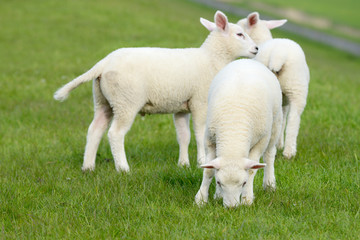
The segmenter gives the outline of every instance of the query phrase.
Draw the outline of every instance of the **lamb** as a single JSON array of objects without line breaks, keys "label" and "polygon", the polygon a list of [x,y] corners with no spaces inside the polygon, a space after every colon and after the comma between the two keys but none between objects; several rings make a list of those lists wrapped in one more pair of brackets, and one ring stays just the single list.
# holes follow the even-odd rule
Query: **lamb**
[{"label": "lamb", "polygon": [[116,50],[100,61],[91,69],[59,89],[54,95],[54,99],[62,101],[67,98],[71,90],[83,83],[94,79],[93,84],[94,107],[95,111],[93,121],[89,126],[82,170],[94,170],[96,154],[101,138],[103,134],[112,120],[108,133],[109,142],[114,159],[116,170],[128,172],[130,169],[126,157],[124,146],[124,138],[131,126],[137,113],[143,114],[168,113],[173,113],[180,146],[180,152],[179,165],[188,165],[187,146],[189,142],[190,134],[187,129],[189,128],[189,113],[192,113],[195,133],[197,141],[198,157],[198,163],[203,163],[205,153],[204,144],[207,98],[208,90],[212,79],[221,68],[233,60],[241,56],[252,57],[257,53],[257,47],[240,26],[236,24],[229,23],[226,16],[218,10],[214,17],[215,23],[203,19],[199,20],[210,32],[204,43],[198,48],[175,49],[159,48],[124,48]]},{"label": "lamb", "polygon": [[[238,22],[256,43],[259,44],[259,52],[255,59],[263,63],[272,71],[276,74],[280,83],[283,95],[283,124],[281,137],[277,145],[279,149],[284,148],[283,155],[289,159],[296,155],[297,143],[297,137],[299,132],[301,115],[306,105],[310,78],[309,69],[302,48],[294,41],[287,39],[273,39],[270,30],[284,24],[287,20],[272,20],[270,21],[260,20],[258,12],[255,12],[248,15],[247,19],[243,19]],[[285,136],[285,126],[286,128],[286,139]]]},{"label": "lamb", "polygon": [[[251,205],[254,199],[253,188],[253,182],[257,169],[265,167],[264,171],[263,188],[275,189],[274,163],[276,152],[276,143],[280,135],[282,119],[282,111],[281,107],[282,97],[280,86],[276,77],[266,66],[252,59],[242,59],[230,63],[218,73],[211,84],[209,92],[205,139],[206,143],[206,163],[200,166],[204,168],[201,186],[195,197],[195,202],[200,206],[208,201],[208,191],[214,174],[217,182],[215,198],[223,196],[223,203],[225,207],[235,207],[240,204]],[[266,164],[259,163],[261,155]],[[240,194],[242,198],[240,203]]]}]

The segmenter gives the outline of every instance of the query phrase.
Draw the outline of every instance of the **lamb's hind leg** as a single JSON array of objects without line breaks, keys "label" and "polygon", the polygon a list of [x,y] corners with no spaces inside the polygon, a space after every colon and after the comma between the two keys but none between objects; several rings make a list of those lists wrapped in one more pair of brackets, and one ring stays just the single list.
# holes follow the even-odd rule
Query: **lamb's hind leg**
[{"label": "lamb's hind leg", "polygon": [[290,106],[289,113],[287,120],[286,132],[285,143],[283,154],[286,158],[290,159],[296,155],[297,142],[297,138],[300,126],[300,118],[306,104],[306,94],[304,98],[297,97],[299,98],[293,98],[289,97]]},{"label": "lamb's hind leg", "polygon": [[129,172],[130,170],[126,157],[124,143],[124,139],[127,132],[129,131],[137,113],[134,109],[129,109],[128,113],[123,112],[120,116],[115,113],[114,118],[109,130],[108,135],[112,153],[113,157],[114,157],[115,167],[117,171],[122,171]]},{"label": "lamb's hind leg", "polygon": [[205,148],[204,141],[205,137],[206,121],[206,106],[200,105],[196,106],[193,106],[191,110],[192,114],[194,131],[197,145],[197,159],[198,165],[205,163]]},{"label": "lamb's hind leg", "polygon": [[177,136],[177,140],[179,144],[179,156],[178,165],[181,166],[190,166],[189,158],[188,153],[188,148],[190,141],[191,134],[190,130],[190,126],[189,122],[190,114],[186,113],[177,113],[173,115]]},{"label": "lamb's hind leg", "polygon": [[130,169],[126,157],[124,143],[124,139],[127,132],[129,131],[136,116],[146,102],[144,88],[138,84],[138,81],[130,81],[126,79],[127,76],[122,75],[122,73],[114,71],[109,71],[104,74],[104,81],[102,81],[101,88],[104,95],[112,108],[113,114],[113,120],[109,129],[108,134],[109,141],[113,157],[114,157],[115,167],[117,171],[123,171],[128,172]]},{"label": "lamb's hind leg", "polygon": [[286,121],[288,115],[289,109],[289,105],[287,104],[282,106],[283,120],[281,127],[281,134],[278,141],[276,146],[278,150],[279,149],[283,149],[284,148],[285,138],[285,129],[287,121],[287,119]]},{"label": "lamb's hind leg", "polygon": [[99,83],[100,79],[96,79],[93,83],[93,87],[94,107],[95,111],[93,120],[89,127],[87,135],[87,141],[85,149],[83,164],[82,169],[83,171],[90,170],[94,170],[95,168],[96,153],[101,139],[111,120],[113,115],[112,110],[109,105],[107,101],[102,94],[100,90]]}]

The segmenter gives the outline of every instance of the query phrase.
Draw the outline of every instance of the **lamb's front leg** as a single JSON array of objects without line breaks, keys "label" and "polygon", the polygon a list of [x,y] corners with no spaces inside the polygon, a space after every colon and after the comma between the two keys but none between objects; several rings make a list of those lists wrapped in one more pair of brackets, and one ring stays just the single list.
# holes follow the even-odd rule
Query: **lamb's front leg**
[{"label": "lamb's front leg", "polygon": [[249,171],[248,169],[249,176],[247,181],[244,187],[243,188],[241,199],[241,204],[244,205],[250,205],[252,204],[254,200],[253,185],[254,178],[256,174],[257,170],[255,169],[250,169]]},{"label": "lamb's front leg", "polygon": [[190,129],[189,118],[190,120],[190,114],[186,113],[177,113],[173,115],[174,123],[176,129],[177,139],[179,146],[179,156],[178,165],[181,166],[190,166],[189,158],[188,153],[188,148],[190,141],[191,134]]},{"label": "lamb's front leg", "polygon": [[[198,205],[202,205],[208,201],[208,195],[209,187],[214,176],[216,170],[205,168],[203,174],[203,178],[201,186],[198,192],[195,197],[195,201]],[[209,140],[208,136],[208,132],[206,132],[206,137],[205,135],[206,143],[205,147],[206,155],[206,162],[210,162],[216,158],[216,146]]]},{"label": "lamb's front leg", "polygon": [[[241,199],[241,204],[246,205],[250,205],[252,204],[254,200],[253,185],[255,174],[256,176],[257,169],[249,169],[248,172],[249,176],[244,187],[243,187]],[[250,159],[256,162],[259,162],[264,150],[262,149],[266,149],[266,145],[268,144],[269,140],[268,138],[264,138],[258,142],[251,150],[249,154],[249,159]]]},{"label": "lamb's front leg", "polygon": [[276,148],[277,147],[273,146],[272,147],[266,150],[263,157],[264,161],[266,164],[266,166],[264,170],[263,187],[265,189],[274,191],[276,188],[275,172],[274,168],[274,164],[276,153]]},{"label": "lamb's front leg", "polygon": [[203,173],[203,177],[202,182],[200,188],[195,197],[195,201],[198,206],[200,206],[208,202],[208,197],[209,187],[213,178],[215,171],[212,169],[205,168]]}]

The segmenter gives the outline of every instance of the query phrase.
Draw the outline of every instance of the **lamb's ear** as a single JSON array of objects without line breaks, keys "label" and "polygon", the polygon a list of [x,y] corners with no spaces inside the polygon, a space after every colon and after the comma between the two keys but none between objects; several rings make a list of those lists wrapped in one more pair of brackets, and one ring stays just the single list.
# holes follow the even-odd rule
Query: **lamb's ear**
[{"label": "lamb's ear", "polygon": [[218,11],[216,12],[214,17],[216,26],[220,29],[226,32],[228,31],[229,25],[228,20],[225,14],[220,11]]},{"label": "lamb's ear", "polygon": [[202,18],[200,18],[200,20],[201,24],[211,32],[212,31],[216,28],[216,24],[206,19]]},{"label": "lamb's ear", "polygon": [[220,169],[221,165],[221,160],[218,158],[215,159],[207,163],[201,165],[200,167],[203,168],[218,169],[216,170]]},{"label": "lamb's ear", "polygon": [[248,27],[250,28],[257,24],[260,19],[259,17],[259,13],[257,12],[252,12],[254,13],[250,13],[247,17]]},{"label": "lamb's ear", "polygon": [[287,19],[282,19],[284,20],[275,20],[263,21],[267,24],[266,25],[270,30],[281,26],[285,24],[287,21]]},{"label": "lamb's ear", "polygon": [[253,169],[258,169],[263,168],[267,165],[263,163],[259,163],[255,161],[249,159],[245,159],[245,163],[244,167],[246,170]]}]

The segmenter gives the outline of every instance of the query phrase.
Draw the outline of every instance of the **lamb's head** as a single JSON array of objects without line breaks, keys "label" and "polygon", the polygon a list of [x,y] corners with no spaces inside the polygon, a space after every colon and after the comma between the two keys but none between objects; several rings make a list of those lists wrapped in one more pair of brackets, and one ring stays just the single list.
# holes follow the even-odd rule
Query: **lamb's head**
[{"label": "lamb's head", "polygon": [[244,186],[247,184],[250,169],[257,169],[262,168],[266,166],[266,164],[259,163],[252,160],[246,158],[236,161],[232,160],[232,161],[225,160],[221,158],[217,158],[207,163],[200,166],[203,168],[210,168],[215,170],[215,177],[217,186],[220,191],[223,198],[223,203],[225,207],[237,207],[240,203],[240,195],[242,194]]},{"label": "lamb's head", "polygon": [[201,18],[200,21],[211,33],[203,45],[214,51],[217,55],[221,55],[228,59],[233,60],[240,57],[253,57],[257,54],[258,48],[254,42],[244,30],[242,27],[236,24],[229,23],[227,18],[225,14],[220,11],[217,11],[214,17],[215,23],[208,20]]},{"label": "lamb's head", "polygon": [[249,35],[255,42],[255,43],[259,45],[264,42],[273,38],[270,31],[271,29],[279,27],[286,23],[287,21],[286,19],[280,20],[261,20],[258,12],[253,12],[248,15],[247,18],[242,19],[237,22],[237,24],[241,26]]}]

